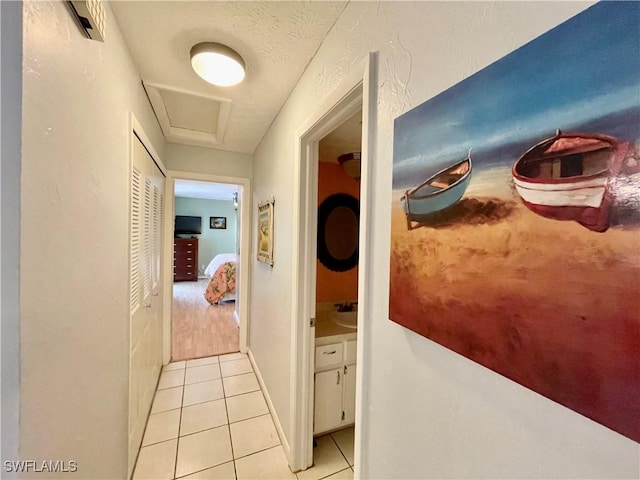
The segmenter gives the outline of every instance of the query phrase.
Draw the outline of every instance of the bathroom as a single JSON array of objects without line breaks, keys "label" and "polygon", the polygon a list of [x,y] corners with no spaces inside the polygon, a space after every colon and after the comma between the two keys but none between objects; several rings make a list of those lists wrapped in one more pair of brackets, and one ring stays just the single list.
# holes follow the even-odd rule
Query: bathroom
[{"label": "bathroom", "polygon": [[355,392],[357,325],[360,162],[362,112],[358,112],[321,140],[319,144],[318,199],[318,233],[316,279],[316,307],[314,380],[315,384],[313,433],[319,447],[323,446],[321,441],[330,435],[348,463],[353,466],[353,427],[355,419]]}]

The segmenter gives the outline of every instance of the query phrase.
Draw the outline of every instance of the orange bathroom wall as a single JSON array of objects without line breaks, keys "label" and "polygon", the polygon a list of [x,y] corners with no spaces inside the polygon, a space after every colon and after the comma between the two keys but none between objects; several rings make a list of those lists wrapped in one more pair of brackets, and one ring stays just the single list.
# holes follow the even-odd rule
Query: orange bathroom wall
[{"label": "orange bathroom wall", "polygon": [[[317,265],[316,294],[316,302],[334,302],[357,299],[358,283],[357,285],[358,267],[354,268],[345,272],[335,272],[328,269],[318,260]],[[318,191],[318,206],[328,197],[337,193],[345,193],[359,199],[360,193],[360,185],[358,181],[344,173],[343,169],[337,164],[319,162]]]}]

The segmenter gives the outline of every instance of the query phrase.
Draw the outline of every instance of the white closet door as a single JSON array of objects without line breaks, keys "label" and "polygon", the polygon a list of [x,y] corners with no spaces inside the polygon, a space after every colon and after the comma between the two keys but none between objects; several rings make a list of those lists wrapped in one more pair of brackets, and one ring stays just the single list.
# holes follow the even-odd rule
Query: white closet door
[{"label": "white closet door", "polygon": [[134,135],[133,142],[133,161],[131,179],[131,221],[130,230],[131,270],[130,287],[131,295],[130,340],[129,436],[129,473],[131,473],[136,456],[139,449],[161,366],[162,352],[162,319],[161,242],[164,200],[164,177],[141,142]]}]

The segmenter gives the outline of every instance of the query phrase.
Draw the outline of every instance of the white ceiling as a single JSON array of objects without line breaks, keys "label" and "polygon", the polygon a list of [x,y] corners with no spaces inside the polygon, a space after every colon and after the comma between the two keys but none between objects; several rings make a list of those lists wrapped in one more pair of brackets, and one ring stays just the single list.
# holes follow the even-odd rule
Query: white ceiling
[{"label": "white ceiling", "polygon": [[175,184],[174,193],[176,197],[196,198],[203,199],[226,200],[230,201],[233,200],[233,194],[238,192],[238,185],[206,182],[176,179]]},{"label": "white ceiling", "polygon": [[[277,2],[177,1],[165,2],[143,1],[123,1],[110,3],[142,79],[166,138],[170,142],[190,144],[246,153],[253,152],[324,38],[348,2],[306,2],[293,1]],[[216,87],[199,78],[191,68],[189,53],[192,46],[204,41],[222,43],[236,50],[246,60],[246,80],[235,87]]]}]

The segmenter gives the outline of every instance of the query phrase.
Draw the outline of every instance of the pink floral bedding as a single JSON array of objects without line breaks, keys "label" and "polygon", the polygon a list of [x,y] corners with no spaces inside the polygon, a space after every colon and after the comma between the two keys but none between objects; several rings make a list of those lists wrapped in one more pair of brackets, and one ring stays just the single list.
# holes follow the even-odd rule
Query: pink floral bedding
[{"label": "pink floral bedding", "polygon": [[229,294],[234,294],[236,289],[236,274],[237,264],[234,262],[226,262],[219,266],[210,280],[205,292],[204,297],[209,303],[213,305],[217,303]]}]

